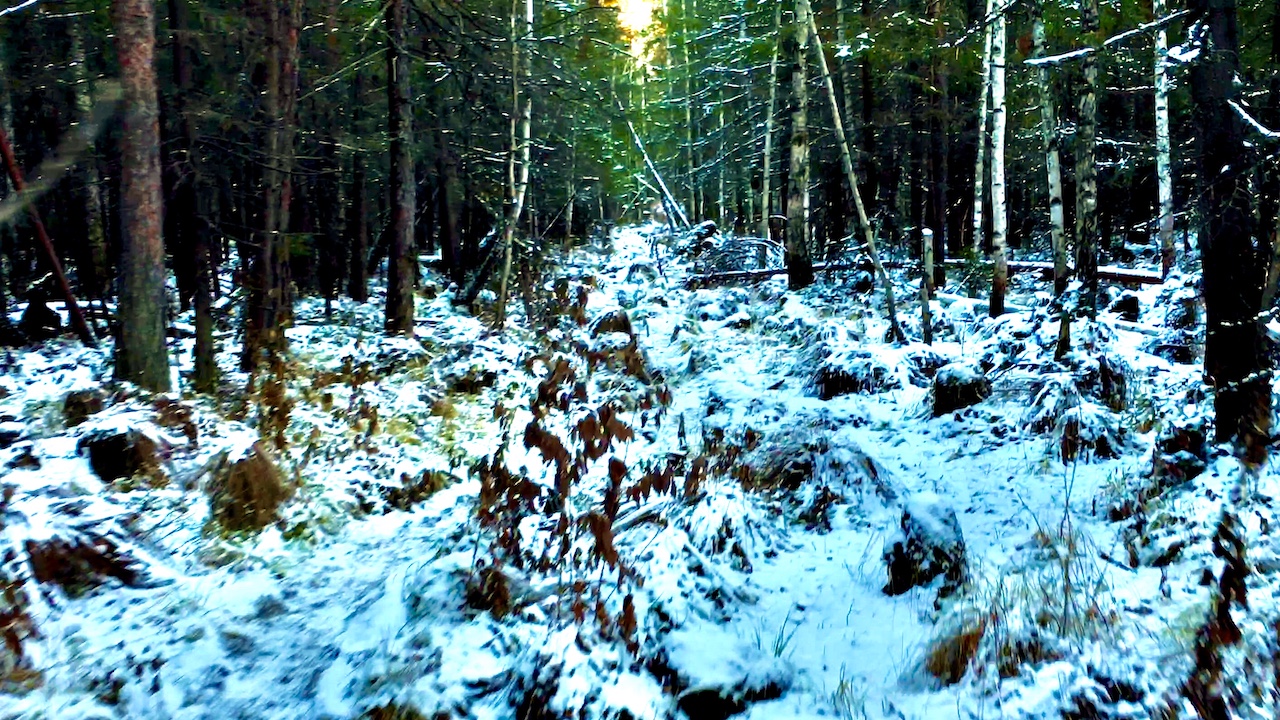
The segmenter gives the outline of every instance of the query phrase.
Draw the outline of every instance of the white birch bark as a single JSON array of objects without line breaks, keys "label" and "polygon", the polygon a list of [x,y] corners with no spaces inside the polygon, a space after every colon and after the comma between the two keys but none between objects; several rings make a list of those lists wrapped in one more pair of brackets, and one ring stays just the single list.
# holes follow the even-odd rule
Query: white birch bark
[{"label": "white birch bark", "polygon": [[[1038,65],[1036,69],[1038,89],[1040,98],[1042,144],[1045,155],[1049,195],[1051,242],[1054,264],[1054,293],[1059,296],[1066,290],[1068,265],[1060,158],[1061,136],[1058,129],[1051,84],[1050,68],[1046,65]],[[1043,17],[1043,0],[1032,0],[1033,22],[1033,58],[1044,58],[1046,53],[1045,27]]]},{"label": "white birch bark", "polygon": [[988,148],[988,136],[990,120],[988,111],[991,91],[992,49],[994,26],[988,19],[994,10],[994,0],[987,0],[984,19],[987,23],[981,67],[983,74],[981,96],[978,116],[979,122],[974,180],[974,193],[972,223],[972,244],[974,253],[982,252],[984,245],[984,208],[986,184],[986,155]]},{"label": "white birch bark", "polygon": [[[775,42],[770,66],[768,107],[765,119],[765,131],[762,167],[761,213],[759,229],[760,236],[766,239],[770,237],[769,221],[772,210],[772,156],[777,98],[778,72],[780,40],[781,12],[782,3],[778,2],[775,6],[774,25]],[[758,263],[762,269],[767,261],[765,245],[761,244],[758,254]]]},{"label": "white birch bark", "polygon": [[795,290],[811,285],[814,277],[809,249],[810,227],[809,164],[807,56],[809,46],[811,17],[810,0],[796,0],[792,56],[792,119],[787,207],[788,224],[784,249],[790,289]]},{"label": "white birch bark", "polygon": [[1007,220],[1005,164],[1005,138],[1007,126],[1005,68],[1007,37],[1007,23],[1005,13],[1002,9],[992,22],[991,85],[991,178],[993,283],[989,305],[989,313],[993,318],[1003,314],[1005,295],[1008,279],[1007,254]]},{"label": "white birch bark", "polygon": [[[1157,187],[1158,194],[1157,231],[1161,254],[1163,275],[1167,276],[1174,264],[1175,259],[1172,174],[1171,169],[1171,148],[1169,114],[1169,98],[1170,82],[1167,65],[1168,49],[1166,29],[1162,26],[1155,33],[1154,89]],[[1165,0],[1153,0],[1153,12],[1155,21],[1161,19],[1165,12]]]}]

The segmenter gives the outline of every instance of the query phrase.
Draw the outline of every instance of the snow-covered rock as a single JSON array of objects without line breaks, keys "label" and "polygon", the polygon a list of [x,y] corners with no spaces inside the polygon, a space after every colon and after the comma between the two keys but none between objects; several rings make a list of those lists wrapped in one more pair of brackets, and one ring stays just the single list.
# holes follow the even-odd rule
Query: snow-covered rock
[{"label": "snow-covered rock", "polygon": [[991,395],[991,384],[979,368],[972,363],[964,362],[954,362],[943,367],[937,371],[934,377],[932,392],[932,416],[938,417],[981,402]]},{"label": "snow-covered rock", "polygon": [[888,595],[902,594],[915,587],[928,584],[940,575],[944,578],[939,595],[946,598],[968,580],[968,563],[966,546],[955,511],[935,494],[923,493],[912,497],[903,510],[899,532],[886,540],[883,558],[888,570],[888,581],[883,590]]}]

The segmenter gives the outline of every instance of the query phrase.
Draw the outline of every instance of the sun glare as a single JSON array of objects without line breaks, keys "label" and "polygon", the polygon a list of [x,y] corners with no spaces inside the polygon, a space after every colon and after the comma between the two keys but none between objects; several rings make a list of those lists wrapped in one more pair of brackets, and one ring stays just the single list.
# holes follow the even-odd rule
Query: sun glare
[{"label": "sun glare", "polygon": [[614,0],[610,5],[618,8],[618,24],[629,40],[632,54],[640,64],[647,65],[649,60],[645,37],[654,23],[655,4],[658,0]]},{"label": "sun glare", "polygon": [[619,15],[618,20],[620,26],[631,35],[639,35],[644,33],[653,22],[654,7],[653,0],[618,0]]}]

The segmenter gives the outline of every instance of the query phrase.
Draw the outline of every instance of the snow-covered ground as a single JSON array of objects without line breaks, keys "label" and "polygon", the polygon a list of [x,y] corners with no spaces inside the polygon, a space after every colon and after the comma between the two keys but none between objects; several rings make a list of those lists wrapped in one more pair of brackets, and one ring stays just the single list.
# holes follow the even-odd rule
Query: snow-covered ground
[{"label": "snow-covered ground", "polygon": [[[210,510],[217,469],[255,452],[261,394],[156,398],[109,383],[108,353],[60,343],[8,353],[0,383],[0,482],[4,489],[4,682],[0,718],[722,718],[1149,717],[1174,704],[1192,666],[1191,641],[1208,614],[1213,579],[1221,570],[1210,541],[1239,474],[1234,459],[1194,442],[1211,410],[1196,364],[1179,364],[1194,282],[1180,277],[1137,293],[1136,317],[1111,312],[1073,325],[1072,352],[1054,361],[1058,327],[1036,282],[1015,280],[1014,313],[991,321],[981,301],[943,293],[934,302],[935,344],[888,345],[879,295],[854,292],[854,278],[833,277],[793,294],[782,276],[748,287],[688,289],[691,266],[672,250],[658,226],[618,229],[604,246],[577,250],[546,280],[554,311],[530,329],[521,317],[502,336],[450,306],[448,292],[419,300],[416,338],[382,339],[378,307],[338,303],[331,319],[315,301],[300,302],[283,379],[291,409],[278,461],[292,496],[263,532],[227,532]],[[1226,658],[1239,715],[1270,716],[1275,707],[1277,553],[1269,538],[1277,480],[1269,470],[1251,481],[1250,499],[1238,505],[1252,565],[1247,611],[1236,610],[1245,641]],[[963,534],[965,583],[954,590],[943,578],[890,596],[884,551],[902,538],[904,509],[932,535]],[[158,461],[127,477],[102,478],[89,440],[131,430],[150,439]],[[984,401],[934,416],[936,374],[990,385]],[[50,566],[77,542],[119,562]],[[230,337],[221,360],[230,387],[244,388]],[[919,336],[918,303],[900,309],[909,335]],[[189,365],[190,340],[174,346]]]}]

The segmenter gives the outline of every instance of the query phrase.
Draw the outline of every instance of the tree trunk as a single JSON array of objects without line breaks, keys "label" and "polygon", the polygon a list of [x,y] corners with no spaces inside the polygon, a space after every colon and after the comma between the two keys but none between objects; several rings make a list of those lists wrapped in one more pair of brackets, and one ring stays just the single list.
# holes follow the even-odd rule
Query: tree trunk
[{"label": "tree trunk", "polygon": [[905,341],[905,336],[898,323],[892,283],[885,270],[879,254],[874,232],[866,211],[858,185],[851,154],[834,87],[816,25],[810,15],[809,20],[815,41],[820,70],[833,115],[833,122],[840,151],[842,163],[858,217],[864,232],[864,239],[876,273],[885,293],[886,307],[893,339],[900,342]]},{"label": "tree trunk", "polygon": [[[351,202],[348,209],[345,233],[348,247],[347,294],[354,301],[362,303],[368,301],[369,212],[364,153],[358,148],[353,152],[350,191]],[[360,123],[364,101],[363,74],[357,69],[352,86],[352,133],[358,136],[361,132]]]},{"label": "tree trunk", "polygon": [[684,107],[685,121],[686,179],[688,190],[687,208],[690,216],[694,218],[700,217],[697,202],[697,182],[695,144],[695,130],[693,120],[693,90],[692,77],[693,73],[689,48],[692,40],[689,30],[689,24],[696,13],[696,4],[692,13],[688,12],[687,1],[681,0],[681,16],[683,24],[683,36],[681,45],[683,53],[685,102]]},{"label": "tree trunk", "polygon": [[[943,61],[944,54],[935,50],[930,57],[930,71],[933,101],[929,121],[929,171],[930,175],[929,214],[925,220],[933,231],[933,254],[936,261],[931,279],[934,287],[945,286],[945,260],[951,241],[947,214],[950,200],[949,173],[950,98],[947,68]],[[944,45],[946,38],[946,25],[942,20],[942,0],[929,0],[927,8],[928,18],[935,27],[935,38],[939,46]]]},{"label": "tree trunk", "polygon": [[193,86],[192,55],[187,0],[168,0],[172,38],[173,70],[175,88],[174,107],[181,129],[181,146],[177,154],[173,200],[177,206],[175,216],[170,219],[170,226],[176,230],[178,252],[191,251],[194,263],[193,301],[196,329],[193,384],[197,392],[210,393],[216,389],[217,380],[216,351],[212,313],[212,285],[214,274],[209,238],[202,218],[207,217],[209,191],[201,186],[201,173],[196,152],[197,130],[186,103]]},{"label": "tree trunk", "polygon": [[408,8],[405,0],[390,0],[386,8],[387,45],[386,56],[388,79],[388,130],[390,138],[390,154],[391,172],[389,185],[391,210],[388,253],[388,287],[385,311],[385,327],[388,334],[412,335],[414,327],[414,224],[416,204],[413,162],[411,154],[412,110],[410,105],[409,60],[405,47]]},{"label": "tree trunk", "polygon": [[291,319],[291,296],[289,274],[289,212],[292,196],[292,179],[298,30],[301,1],[261,0],[252,7],[261,26],[265,48],[263,60],[262,113],[264,125],[263,159],[260,190],[262,199],[256,247],[251,254],[251,265],[248,275],[248,306],[245,315],[245,337],[241,366],[246,372],[254,369],[265,352],[267,361],[274,361],[288,349],[285,330]]},{"label": "tree trunk", "polygon": [[[878,206],[878,178],[876,150],[876,135],[874,123],[875,98],[870,53],[864,52],[861,64],[861,68],[862,156],[861,161],[862,177],[866,186],[865,197],[869,207],[868,214],[873,216]],[[872,20],[872,9],[871,0],[862,0],[860,11],[865,31],[870,32]]]},{"label": "tree trunk", "polygon": [[813,283],[814,277],[809,249],[809,141],[807,125],[807,58],[811,17],[809,0],[796,0],[794,27],[788,37],[788,54],[793,58],[792,81],[792,123],[790,145],[790,162],[787,211],[788,219],[785,246],[786,265],[788,272],[789,287],[794,290],[803,288]]},{"label": "tree trunk", "polygon": [[532,40],[534,19],[533,0],[525,0],[523,33],[516,37],[516,16],[519,0],[513,0],[512,17],[512,86],[511,157],[508,173],[510,203],[504,229],[503,251],[504,255],[495,323],[500,330],[505,324],[509,280],[512,266],[516,232],[524,206],[529,185],[531,153],[532,90],[527,88],[522,97],[520,90],[521,77],[529,78],[530,72],[529,49],[521,47],[521,37],[527,42]]},{"label": "tree trunk", "polygon": [[977,147],[974,176],[974,197],[973,202],[971,247],[975,253],[985,252],[986,248],[984,237],[984,212],[986,197],[987,176],[986,157],[988,150],[989,127],[991,120],[989,113],[993,65],[994,20],[992,16],[994,9],[994,0],[987,0],[983,22],[986,26],[981,67],[983,72],[978,118],[978,128]]},{"label": "tree trunk", "polygon": [[[108,287],[108,259],[105,224],[103,215],[97,159],[90,153],[80,165],[83,184],[83,193],[81,200],[84,214],[85,234],[85,270],[82,274],[80,294],[90,305],[93,299],[104,300]],[[81,123],[89,123],[93,109],[90,80],[86,61],[84,36],[86,29],[78,18],[70,23],[75,84],[75,97],[77,114]]]},{"label": "tree trunk", "polygon": [[[770,65],[769,86],[769,98],[767,112],[765,119],[765,130],[762,169],[761,213],[759,230],[760,238],[770,238],[770,218],[773,209],[772,198],[772,164],[773,140],[777,107],[778,70],[781,41],[781,14],[782,2],[775,3],[774,26],[775,41]],[[765,246],[763,242],[758,250],[757,264],[763,269],[767,261]]]},{"label": "tree trunk", "polygon": [[165,340],[165,280],[163,247],[157,82],[154,63],[155,35],[154,1],[148,0],[112,0],[111,9],[121,69],[124,120],[120,138],[122,252],[118,315],[120,326],[116,349],[116,377],[153,391],[164,392],[170,390],[170,375]]},{"label": "tree trunk", "polygon": [[[1173,234],[1174,229],[1173,190],[1169,106],[1170,82],[1167,65],[1168,51],[1166,29],[1162,26],[1155,33],[1155,60],[1154,64],[1156,161],[1158,208],[1157,215],[1157,234],[1161,250],[1162,272],[1166,277],[1172,269],[1176,259],[1176,253]],[[1165,12],[1165,0],[1153,0],[1153,20],[1160,20]]]},{"label": "tree trunk", "polygon": [[[1058,130],[1051,83],[1050,68],[1046,65],[1041,65],[1036,68],[1040,106],[1042,145],[1046,160],[1049,194],[1049,209],[1051,228],[1051,244],[1054,261],[1054,296],[1060,296],[1066,290],[1068,278],[1068,266],[1060,156],[1061,136]],[[1043,58],[1046,53],[1045,26],[1043,16],[1043,0],[1032,0],[1033,28],[1033,58]]]},{"label": "tree trunk", "polygon": [[1234,81],[1239,69],[1235,0],[1192,0],[1189,5],[1206,29],[1203,48],[1190,73],[1194,123],[1199,146],[1203,209],[1200,236],[1206,318],[1205,373],[1215,390],[1216,439],[1220,442],[1233,441],[1245,462],[1256,467],[1266,460],[1271,424],[1271,392],[1263,329],[1259,317],[1265,274],[1266,242],[1260,242],[1254,223],[1243,122],[1230,105],[1240,94]]},{"label": "tree trunk", "polygon": [[930,302],[933,296],[934,248],[934,234],[931,229],[925,228],[922,233],[923,270],[921,280],[921,317],[922,341],[926,344],[932,344],[932,322]]},{"label": "tree trunk", "polygon": [[[1085,85],[1079,97],[1076,146],[1077,152],[1076,170],[1077,180],[1076,255],[1076,274],[1081,283],[1080,309],[1091,317],[1096,316],[1098,291],[1097,265],[1098,248],[1100,243],[1097,210],[1097,174],[1096,161],[1098,73],[1096,52],[1085,56],[1081,62]],[[1094,44],[1099,27],[1098,0],[1080,0],[1082,34],[1090,45]]]},{"label": "tree trunk", "polygon": [[437,161],[441,178],[440,206],[441,228],[441,246],[442,260],[451,281],[457,285],[460,292],[465,276],[465,270],[460,229],[461,225],[459,216],[462,198],[462,189],[458,174],[458,159],[447,134],[439,131],[438,136],[439,154]]},{"label": "tree trunk", "polygon": [[989,309],[990,317],[999,317],[1004,311],[1006,290],[1008,281],[1006,184],[1004,155],[1007,123],[1005,70],[1007,38],[1007,25],[1005,9],[1001,8],[992,22],[991,67],[991,119],[992,125],[990,146],[991,164],[992,246],[993,280]]}]

